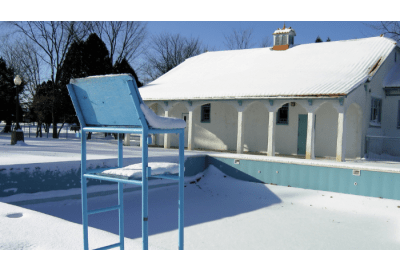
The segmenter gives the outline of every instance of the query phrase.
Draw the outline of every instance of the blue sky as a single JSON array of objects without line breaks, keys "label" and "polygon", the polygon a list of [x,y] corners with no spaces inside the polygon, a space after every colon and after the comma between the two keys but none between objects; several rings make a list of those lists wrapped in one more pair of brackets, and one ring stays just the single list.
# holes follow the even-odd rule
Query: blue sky
[{"label": "blue sky", "polygon": [[[252,37],[254,44],[259,44],[264,37],[269,37],[272,43],[272,33],[279,28],[283,27],[284,21],[193,21],[186,22],[178,21],[164,21],[158,22],[150,21],[147,26],[150,34],[158,34],[164,32],[172,33],[174,34],[178,33],[184,36],[198,38],[206,45],[217,50],[222,50],[226,49],[224,35],[229,35],[233,29],[253,29]],[[319,35],[324,42],[328,37],[333,41],[367,37],[380,35],[365,24],[372,22],[347,21],[285,21],[286,27],[292,27],[296,32],[295,43],[300,44],[313,43]]]},{"label": "blue sky", "polygon": [[[150,38],[153,35],[157,35],[164,32],[174,34],[178,33],[186,37],[190,37],[199,38],[202,42],[202,44],[207,46],[209,50],[226,50],[224,35],[229,35],[233,29],[239,30],[252,29],[252,41],[257,48],[265,36],[270,38],[271,43],[273,31],[283,27],[284,21],[147,21],[147,27]],[[353,39],[380,35],[367,25],[373,22],[348,21],[285,21],[286,27],[291,27],[296,31],[295,44],[300,44],[313,43],[319,35],[324,42],[329,37],[332,41]],[[135,71],[141,60],[131,63]],[[0,35],[8,29],[0,28]]]}]

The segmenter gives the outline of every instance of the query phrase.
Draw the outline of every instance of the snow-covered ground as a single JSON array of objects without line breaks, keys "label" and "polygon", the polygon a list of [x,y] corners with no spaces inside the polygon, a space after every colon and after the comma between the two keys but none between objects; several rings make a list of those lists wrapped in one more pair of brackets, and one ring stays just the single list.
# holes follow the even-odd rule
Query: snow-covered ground
[{"label": "snow-covered ground", "polygon": [[[185,189],[185,249],[194,250],[400,250],[400,201],[320,191],[247,182],[226,176],[211,165],[203,174],[187,182]],[[54,200],[63,191],[50,191],[39,194],[35,199],[43,198],[40,203],[33,203],[20,207],[11,204],[33,195],[18,194],[0,199],[0,249],[71,250],[82,250],[81,203],[79,199]],[[149,190],[149,249],[154,250],[177,249],[178,241],[177,225],[178,195],[178,187],[174,185]],[[25,138],[25,145],[9,146],[9,137],[2,135],[0,139],[0,163],[5,164],[17,164],[37,162],[50,164],[55,161],[79,160],[80,144],[78,139],[64,140]],[[141,191],[125,192],[125,249],[141,249]],[[118,232],[117,211],[93,215],[89,217],[89,247],[94,248],[118,242]],[[93,141],[88,143],[89,158],[116,158],[116,149],[114,141]],[[116,194],[88,198],[89,210],[117,204]],[[158,155],[173,154],[177,155],[177,151],[151,148],[151,154]],[[130,145],[125,153],[128,157],[137,155],[140,151],[139,147]],[[186,151],[185,154],[199,154],[195,151]],[[110,189],[115,189],[115,185],[110,185]]]}]

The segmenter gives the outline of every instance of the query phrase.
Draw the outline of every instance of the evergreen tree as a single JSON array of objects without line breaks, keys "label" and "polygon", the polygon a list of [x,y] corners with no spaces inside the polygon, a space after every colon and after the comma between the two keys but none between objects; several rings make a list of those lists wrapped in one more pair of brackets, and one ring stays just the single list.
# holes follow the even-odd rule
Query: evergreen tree
[{"label": "evergreen tree", "polygon": [[79,123],[75,115],[76,114],[66,86],[72,78],[79,78],[97,75],[103,75],[112,73],[112,67],[108,51],[103,41],[95,34],[91,34],[85,42],[77,41],[73,43],[67,53],[61,69],[59,73],[60,79],[60,84],[58,88],[60,89],[59,102],[59,106],[61,113],[58,115],[61,121],[71,123]]},{"label": "evergreen tree", "polygon": [[[61,69],[58,74],[60,84],[56,87],[59,90],[57,102],[58,112],[57,116],[60,121],[71,123],[78,123],[75,111],[66,86],[71,79],[91,76],[111,74],[128,73],[132,74],[136,80],[138,87],[143,85],[139,82],[135,72],[125,58],[115,64],[113,68],[108,50],[104,42],[95,34],[91,34],[85,42],[80,41],[76,41],[72,43],[67,53]],[[47,100],[44,97],[40,98],[38,97],[38,102]],[[43,90],[48,86],[42,86]],[[90,132],[88,137],[90,139]],[[44,107],[36,106],[42,108]]]},{"label": "evergreen tree", "polygon": [[97,35],[93,33],[88,38],[84,43],[83,56],[84,69],[87,73],[87,76],[104,75],[112,73],[112,65],[111,60],[109,56],[109,52],[105,44]]},{"label": "evergreen tree", "polygon": [[315,41],[315,43],[323,42],[321,38],[320,37],[319,35]]},{"label": "evergreen tree", "polygon": [[120,62],[116,62],[113,67],[113,73],[116,74],[121,74],[126,73],[130,74],[135,78],[136,82],[138,88],[144,85],[139,81],[139,80],[136,73],[135,73],[134,69],[133,69],[125,58],[123,58]]},{"label": "evergreen tree", "polygon": [[52,121],[52,103],[54,99],[58,100],[59,99],[52,94],[53,88],[53,84],[50,80],[37,86],[35,93],[33,97],[32,105],[30,109],[33,113],[38,124],[37,137],[39,132],[41,137],[41,128],[42,124],[46,124],[46,129],[47,131]]},{"label": "evergreen tree", "polygon": [[[6,127],[1,131],[6,133],[11,131],[12,121],[16,121],[16,98],[15,100],[16,92],[16,87],[13,81],[15,76],[14,71],[12,68],[7,67],[6,62],[0,57],[0,121],[6,121]],[[19,108],[19,121],[23,120],[22,119],[22,110],[20,105]],[[21,89],[24,86],[20,86]]]},{"label": "evergreen tree", "polygon": [[330,42],[332,40],[328,37],[326,41],[326,42]]},{"label": "evergreen tree", "polygon": [[86,77],[88,73],[85,69],[84,58],[84,50],[85,44],[81,41],[77,41],[72,43],[70,48],[67,53],[61,69],[59,73],[60,77],[60,83],[59,87],[60,91],[60,109],[62,110],[62,114],[61,119],[69,123],[77,123],[79,122],[75,114],[76,114],[66,86],[72,78],[79,78]]}]

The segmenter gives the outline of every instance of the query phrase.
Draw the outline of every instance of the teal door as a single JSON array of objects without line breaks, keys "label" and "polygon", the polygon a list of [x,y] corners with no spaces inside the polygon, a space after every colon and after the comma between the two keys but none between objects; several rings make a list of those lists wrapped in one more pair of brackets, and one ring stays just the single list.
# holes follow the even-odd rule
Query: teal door
[{"label": "teal door", "polygon": [[305,155],[306,151],[307,130],[307,125],[308,115],[306,114],[299,114],[298,129],[298,143],[297,154],[300,155]]}]

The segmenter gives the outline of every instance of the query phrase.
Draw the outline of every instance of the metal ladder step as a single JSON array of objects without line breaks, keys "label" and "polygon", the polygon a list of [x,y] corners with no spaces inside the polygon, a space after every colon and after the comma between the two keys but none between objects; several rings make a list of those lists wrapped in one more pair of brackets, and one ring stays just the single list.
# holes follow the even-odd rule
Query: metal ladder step
[{"label": "metal ladder step", "polygon": [[121,245],[121,243],[118,243],[114,244],[102,247],[95,249],[93,250],[105,250],[117,247],[120,247]]},{"label": "metal ladder step", "polygon": [[115,206],[104,208],[93,210],[87,212],[88,215],[99,213],[105,212],[109,211],[118,210],[121,208],[121,205],[116,205],[118,206]]}]

